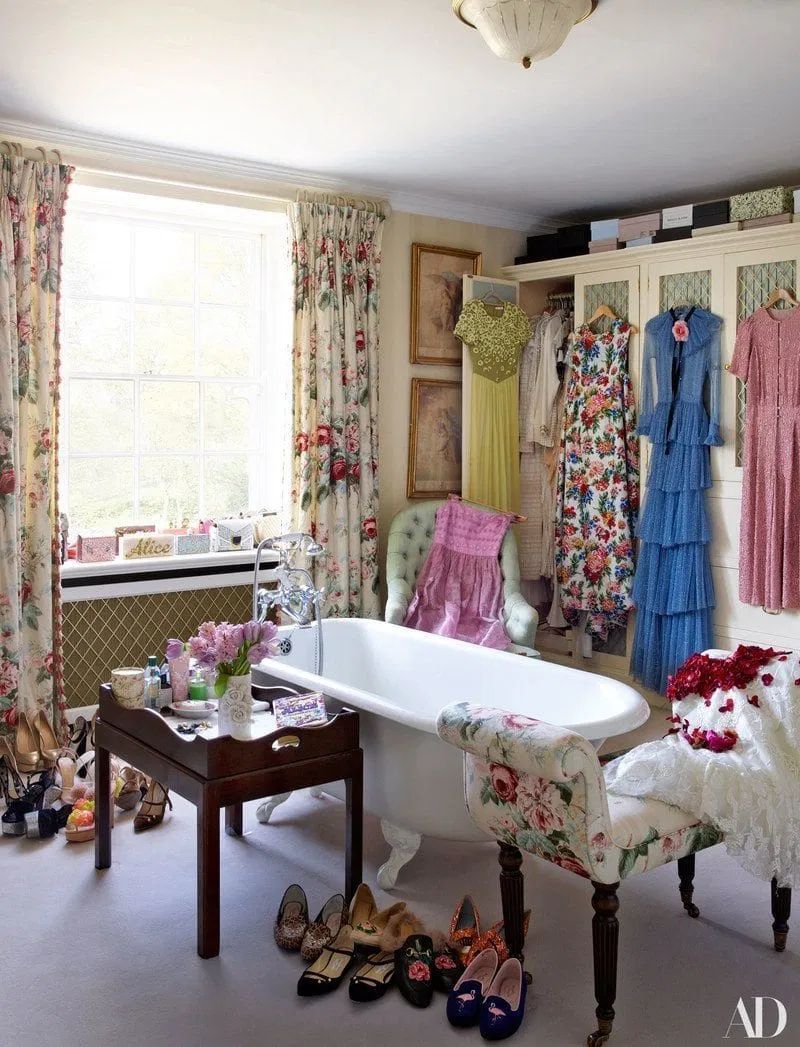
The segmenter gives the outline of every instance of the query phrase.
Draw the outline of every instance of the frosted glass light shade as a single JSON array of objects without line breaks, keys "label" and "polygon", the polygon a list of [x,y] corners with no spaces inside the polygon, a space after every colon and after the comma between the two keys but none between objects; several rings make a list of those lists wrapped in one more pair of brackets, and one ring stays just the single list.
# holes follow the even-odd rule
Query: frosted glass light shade
[{"label": "frosted glass light shade", "polygon": [[527,69],[533,62],[550,56],[562,46],[574,25],[588,17],[596,7],[596,0],[453,0],[453,10],[462,21],[475,28],[495,55],[502,59],[522,63]]}]

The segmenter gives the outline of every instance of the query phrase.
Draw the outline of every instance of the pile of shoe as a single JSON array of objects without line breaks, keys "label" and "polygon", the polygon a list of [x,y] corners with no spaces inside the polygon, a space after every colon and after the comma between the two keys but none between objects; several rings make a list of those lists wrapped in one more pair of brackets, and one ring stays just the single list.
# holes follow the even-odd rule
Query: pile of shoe
[{"label": "pile of shoe", "polygon": [[[23,712],[19,712],[13,740],[0,736],[0,782],[5,808],[0,823],[3,835],[39,839],[53,837],[63,828],[67,842],[87,842],[95,838],[94,722],[79,716],[71,727],[68,746],[60,746],[51,722],[43,711],[39,711],[32,719]],[[167,792],[157,782],[151,781],[132,767],[124,766],[111,758],[112,825],[114,807],[129,811],[142,804],[134,820],[134,831],[143,831],[161,823],[167,803],[172,807]]]},{"label": "pile of shoe", "polygon": [[[327,900],[314,921],[310,921],[306,894],[298,884],[291,885],[283,895],[274,927],[275,942],[285,951],[299,951],[308,965],[299,978],[297,990],[299,996],[318,996],[334,991],[350,972],[349,997],[359,1003],[379,1000],[395,984],[408,1003],[421,1008],[429,1007],[436,991],[447,994],[446,1017],[456,1027],[478,1026],[485,1040],[506,1039],[519,1029],[524,1015],[527,982],[519,959],[509,956],[502,921],[481,933],[479,914],[470,896],[465,896],[454,912],[448,936],[427,927],[401,901],[380,911],[368,885],[361,883],[348,910],[340,893]],[[527,933],[529,913],[524,914]]]}]

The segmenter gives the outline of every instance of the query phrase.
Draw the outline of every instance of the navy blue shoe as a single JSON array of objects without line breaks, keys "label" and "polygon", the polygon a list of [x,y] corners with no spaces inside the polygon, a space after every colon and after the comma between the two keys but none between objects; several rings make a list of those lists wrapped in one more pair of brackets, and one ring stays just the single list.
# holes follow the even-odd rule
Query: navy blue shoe
[{"label": "navy blue shoe", "polygon": [[526,984],[521,962],[513,957],[504,962],[497,972],[485,998],[480,1014],[479,1024],[482,1037],[488,1040],[501,1040],[509,1037],[518,1031],[524,1016],[526,993]]},{"label": "navy blue shoe", "polygon": [[451,1025],[458,1027],[469,1027],[477,1025],[481,1017],[481,1012],[485,996],[488,992],[498,968],[498,958],[494,948],[488,948],[479,953],[466,968],[449,994],[446,1007],[447,1018]]}]

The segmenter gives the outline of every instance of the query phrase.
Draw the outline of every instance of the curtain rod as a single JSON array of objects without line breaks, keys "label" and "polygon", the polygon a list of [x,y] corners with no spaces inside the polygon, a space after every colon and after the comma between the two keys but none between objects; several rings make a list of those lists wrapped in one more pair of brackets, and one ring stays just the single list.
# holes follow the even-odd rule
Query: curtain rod
[{"label": "curtain rod", "polygon": [[[87,174],[139,181],[198,190],[205,192],[284,204],[288,204],[291,199],[289,194],[282,195],[259,192],[177,178],[160,177],[147,174],[96,167],[79,161],[71,161],[72,165],[79,171]],[[304,188],[295,189],[295,202],[315,202],[355,207],[388,218],[392,212],[388,201],[354,194]],[[23,157],[48,162],[48,152],[52,153],[59,165],[65,163],[61,151],[55,148],[47,149],[43,146],[26,146],[17,141],[1,140],[0,153],[13,157]]]},{"label": "curtain rod", "polygon": [[297,203],[318,203],[339,206],[349,206],[375,214],[385,219],[391,215],[391,208],[388,201],[372,199],[367,197],[306,189],[301,189],[297,191],[295,199]]},{"label": "curtain rod", "polygon": [[[44,146],[39,146],[27,148],[20,143],[7,140],[2,140],[0,143],[0,153],[7,155],[12,158],[27,158],[44,162],[48,162],[48,150]],[[61,152],[54,148],[49,151],[54,155],[56,162],[63,165],[64,161]]]}]

